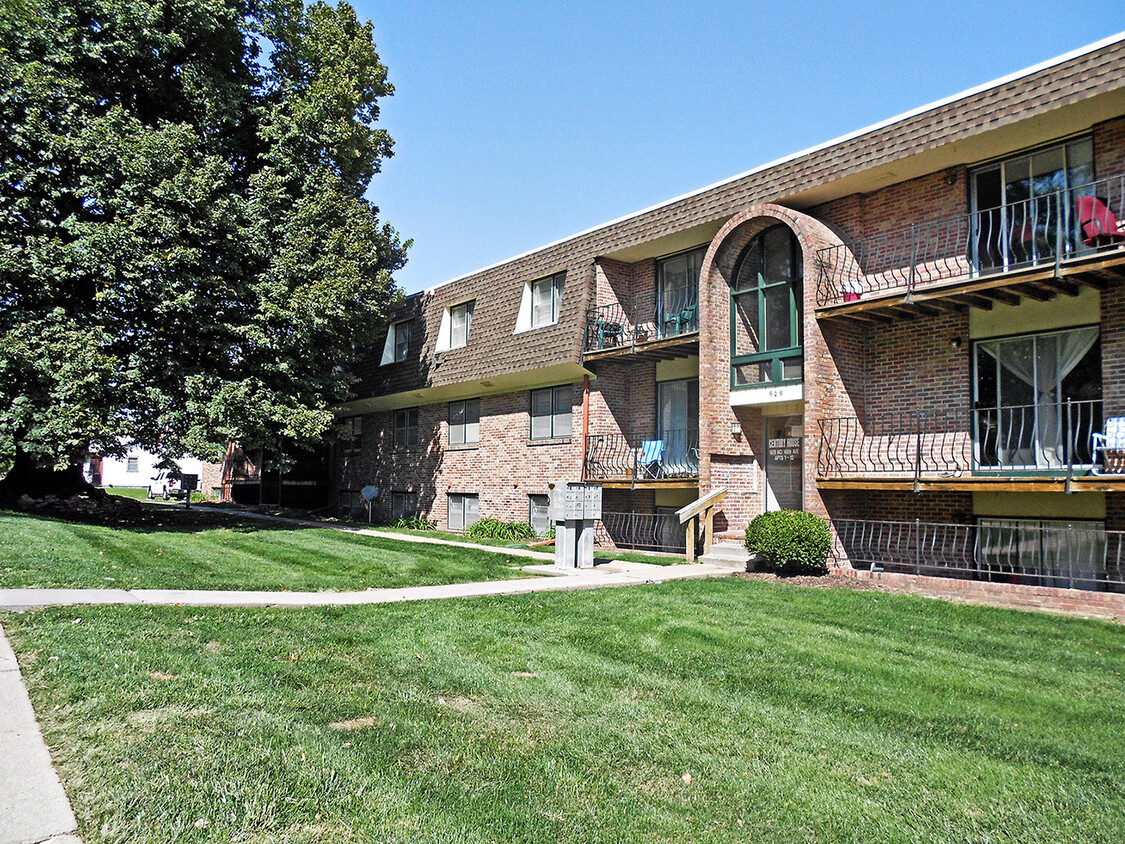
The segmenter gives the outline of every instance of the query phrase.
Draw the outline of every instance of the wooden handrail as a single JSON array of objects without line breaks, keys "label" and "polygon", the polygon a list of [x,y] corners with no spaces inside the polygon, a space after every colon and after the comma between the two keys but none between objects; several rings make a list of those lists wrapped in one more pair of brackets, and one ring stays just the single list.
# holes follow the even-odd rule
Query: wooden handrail
[{"label": "wooden handrail", "polygon": [[727,488],[720,488],[705,495],[676,511],[676,515],[682,525],[689,519],[720,502],[729,494]]},{"label": "wooden handrail", "polygon": [[685,533],[685,539],[686,561],[690,563],[695,561],[695,520],[702,514],[705,521],[704,555],[710,553],[713,536],[713,529],[714,507],[728,495],[728,489],[720,488],[701,497],[678,510],[676,514],[681,524],[686,524]]}]

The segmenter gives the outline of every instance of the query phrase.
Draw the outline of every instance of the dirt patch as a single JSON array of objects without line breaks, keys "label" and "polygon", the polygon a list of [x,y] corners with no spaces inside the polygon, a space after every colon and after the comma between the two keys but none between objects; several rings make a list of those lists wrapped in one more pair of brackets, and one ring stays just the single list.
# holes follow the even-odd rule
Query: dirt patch
[{"label": "dirt patch", "polygon": [[745,579],[818,588],[842,588],[860,591],[885,591],[879,584],[872,581],[852,577],[833,575],[814,576],[806,575],[783,577],[767,572],[740,572],[735,576]]},{"label": "dirt patch", "polygon": [[368,716],[342,721],[332,722],[328,725],[330,729],[341,731],[350,731],[366,729],[376,726],[382,723],[382,719],[374,716]]}]

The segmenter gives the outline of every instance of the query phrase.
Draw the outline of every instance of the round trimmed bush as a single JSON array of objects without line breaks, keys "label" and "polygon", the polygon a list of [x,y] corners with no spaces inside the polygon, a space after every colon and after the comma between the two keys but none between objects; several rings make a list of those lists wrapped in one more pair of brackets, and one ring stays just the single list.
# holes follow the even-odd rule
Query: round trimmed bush
[{"label": "round trimmed bush", "polygon": [[817,574],[827,574],[826,560],[831,546],[831,533],[825,520],[811,513],[792,510],[781,510],[763,514],[755,518],[746,530],[745,545],[752,554],[756,554],[769,569],[780,575]]}]

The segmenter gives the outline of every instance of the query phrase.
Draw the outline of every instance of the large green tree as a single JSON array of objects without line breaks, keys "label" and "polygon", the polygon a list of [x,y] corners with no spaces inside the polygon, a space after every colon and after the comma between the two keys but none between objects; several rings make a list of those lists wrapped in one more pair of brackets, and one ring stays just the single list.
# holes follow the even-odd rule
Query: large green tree
[{"label": "large green tree", "polygon": [[77,481],[76,465],[91,445],[108,451],[129,440],[161,453],[212,456],[230,439],[251,445],[314,440],[331,425],[331,407],[348,397],[353,358],[385,320],[395,295],[391,274],[404,263],[406,246],[363,195],[393,143],[377,123],[379,99],[393,93],[373,43],[371,23],[360,23],[351,6],[284,0],[2,0],[0,28],[0,450],[9,459],[0,494]]}]

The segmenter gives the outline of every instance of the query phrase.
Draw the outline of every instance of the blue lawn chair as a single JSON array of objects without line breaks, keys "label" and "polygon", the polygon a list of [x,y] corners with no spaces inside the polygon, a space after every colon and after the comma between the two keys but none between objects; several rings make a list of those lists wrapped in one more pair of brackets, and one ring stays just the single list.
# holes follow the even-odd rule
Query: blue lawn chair
[{"label": "blue lawn chair", "polygon": [[642,442],[638,463],[638,477],[659,478],[661,473],[665,450],[665,440],[649,440]]}]

